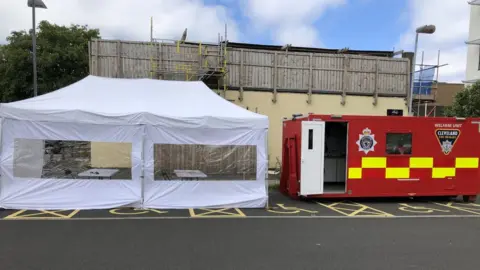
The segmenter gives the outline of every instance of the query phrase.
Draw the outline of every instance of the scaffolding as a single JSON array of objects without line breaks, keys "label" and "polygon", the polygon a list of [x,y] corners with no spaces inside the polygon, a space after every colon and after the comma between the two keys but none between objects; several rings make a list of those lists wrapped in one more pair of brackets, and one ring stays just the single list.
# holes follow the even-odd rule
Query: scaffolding
[{"label": "scaffolding", "polygon": [[412,80],[414,80],[413,93],[413,104],[412,108],[414,116],[421,116],[425,117],[434,116],[438,116],[437,112],[436,95],[436,91],[431,90],[438,90],[438,84],[439,68],[449,64],[440,64],[440,51],[439,49],[437,59],[437,64],[435,65],[424,64],[424,52],[422,51],[421,63],[418,65],[420,67],[418,71],[415,71],[412,76]]},{"label": "scaffolding", "polygon": [[155,79],[187,81],[203,81],[207,85],[219,92],[222,87],[225,94],[227,87],[227,79],[228,71],[227,64],[228,52],[227,27],[225,24],[225,32],[223,37],[219,32],[217,43],[187,41],[187,28],[180,39],[176,39],[154,38],[153,17],[151,17],[150,34],[150,78]]}]

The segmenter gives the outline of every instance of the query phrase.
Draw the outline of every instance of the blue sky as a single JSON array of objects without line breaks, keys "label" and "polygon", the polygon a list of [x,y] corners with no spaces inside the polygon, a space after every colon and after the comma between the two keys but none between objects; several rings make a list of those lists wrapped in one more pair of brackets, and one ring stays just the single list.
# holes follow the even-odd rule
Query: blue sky
[{"label": "blue sky", "polygon": [[326,46],[335,48],[348,47],[364,50],[391,50],[398,41],[399,36],[407,30],[408,26],[401,23],[401,13],[407,9],[406,2],[402,1],[371,0],[367,2],[357,1],[338,9],[333,9],[327,13],[314,24],[319,30],[323,41]]},{"label": "blue sky", "polygon": [[[466,61],[466,46],[464,42],[468,37],[469,19],[469,7],[465,0],[260,0],[92,0],[43,0],[49,9],[37,11],[37,21],[46,20],[58,24],[87,24],[91,27],[99,28],[103,38],[143,41],[150,40],[150,16],[154,21],[154,37],[165,39],[178,39],[185,28],[188,28],[187,40],[216,42],[219,33],[223,33],[225,22],[228,26],[228,37],[229,41],[281,45],[289,43],[295,46],[309,46],[329,48],[345,48],[364,50],[413,50],[414,28],[424,24],[435,24],[437,28],[436,34],[420,37],[419,52],[425,51],[425,61],[430,64],[437,62],[437,52],[441,49],[441,63],[449,63],[440,72],[439,80],[457,82],[464,80]],[[25,1],[15,0],[0,0],[0,43],[6,43],[5,39],[11,31],[31,28],[31,10],[26,6]]]},{"label": "blue sky", "polygon": [[[344,5],[340,7],[328,9],[323,16],[316,18],[313,24],[321,37],[322,45],[329,48],[338,48],[349,47],[353,49],[366,50],[391,50],[398,41],[400,36],[407,30],[409,24],[405,24],[405,17],[404,15],[407,11],[407,1],[393,0],[358,0],[356,1],[349,1],[348,5]],[[220,5],[225,6],[230,14],[238,23],[239,29],[244,35],[241,42],[249,42],[263,44],[279,44],[273,38],[262,33],[257,34],[249,30],[255,22],[248,18],[242,8],[243,4],[239,1],[219,0],[204,0],[205,5],[212,6]]]}]

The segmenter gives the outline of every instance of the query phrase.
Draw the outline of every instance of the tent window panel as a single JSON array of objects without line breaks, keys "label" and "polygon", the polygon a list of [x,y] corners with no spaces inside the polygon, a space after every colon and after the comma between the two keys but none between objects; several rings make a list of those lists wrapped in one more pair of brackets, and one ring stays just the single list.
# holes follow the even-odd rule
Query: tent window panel
[{"label": "tent window panel", "polygon": [[177,180],[190,181],[256,181],[257,161],[256,155],[257,150],[255,145],[205,145],[183,144],[154,144],[154,179],[161,181]]},{"label": "tent window panel", "polygon": [[13,168],[15,177],[20,178],[67,179],[84,180],[88,179],[93,180],[131,180],[131,157],[132,147],[131,143],[94,142],[88,141],[58,140],[20,139],[15,139],[14,144],[14,161]]}]

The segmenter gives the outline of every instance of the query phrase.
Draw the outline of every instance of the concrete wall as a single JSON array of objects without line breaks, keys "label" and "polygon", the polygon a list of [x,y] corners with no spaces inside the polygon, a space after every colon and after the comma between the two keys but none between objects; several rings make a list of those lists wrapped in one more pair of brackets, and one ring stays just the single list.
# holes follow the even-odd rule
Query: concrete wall
[{"label": "concrete wall", "polygon": [[306,104],[307,94],[285,93],[277,93],[277,103],[272,103],[272,93],[268,92],[263,92],[245,91],[243,94],[243,102],[238,100],[239,91],[226,91],[227,99],[242,107],[268,116],[270,121],[269,134],[268,140],[269,144],[269,168],[276,167],[277,159],[281,161],[282,117],[290,117],[295,113],[302,113],[306,115],[308,112],[319,114],[341,114],[345,115],[349,114],[370,115],[386,115],[388,109],[402,109],[406,116],[408,111],[404,98],[384,97],[379,97],[377,105],[373,106],[373,97],[357,96],[347,96],[345,106],[340,105],[341,95],[313,94],[311,104]]},{"label": "concrete wall", "polygon": [[[480,45],[468,45],[467,55],[466,80],[480,79]],[[469,33],[468,41],[476,40],[480,39],[480,5],[470,5],[471,10],[470,14],[470,18]]]}]

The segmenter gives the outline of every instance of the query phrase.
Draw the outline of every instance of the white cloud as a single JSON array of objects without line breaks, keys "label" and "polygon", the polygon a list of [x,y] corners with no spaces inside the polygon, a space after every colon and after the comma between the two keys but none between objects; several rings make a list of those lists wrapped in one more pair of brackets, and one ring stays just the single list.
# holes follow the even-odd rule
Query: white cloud
[{"label": "white cloud", "polygon": [[258,31],[269,30],[272,34],[272,40],[277,43],[281,44],[290,43],[295,46],[321,46],[321,42],[317,31],[314,26],[315,21],[319,19],[328,8],[335,7],[345,3],[345,0],[299,0],[295,1],[287,0],[248,0],[245,7],[245,15],[250,18],[251,24]]},{"label": "white cloud", "polygon": [[[91,27],[99,28],[103,38],[108,38],[136,40],[150,40],[150,16],[154,17],[154,36],[158,38],[173,39],[180,37],[184,29],[188,28],[187,40],[217,41],[218,33],[224,33],[225,22],[228,24],[228,40],[238,41],[239,34],[236,22],[229,18],[226,8],[220,5],[212,6],[206,6],[201,0],[145,0],[139,1],[121,0],[42,0],[47,4],[48,10],[36,9],[37,21],[44,20],[61,25],[80,24],[87,24]],[[0,43],[4,43],[10,32],[14,30],[27,30],[31,28],[31,9],[26,6],[27,1],[17,0],[0,0]]]},{"label": "white cloud", "polygon": [[279,28],[274,32],[276,36],[275,39],[279,44],[286,44],[290,43],[295,46],[316,47],[322,47],[322,44],[320,40],[316,28],[303,24],[293,24],[291,25],[283,26]]},{"label": "white cloud", "polygon": [[410,24],[407,32],[402,35],[397,47],[407,50],[413,51],[415,35],[415,29],[420,26],[427,24],[432,24],[436,25],[436,32],[432,35],[420,34],[417,58],[417,65],[421,60],[421,54],[424,50],[424,62],[427,64],[437,64],[437,58],[438,50],[440,50],[440,64],[448,63],[448,66],[439,68],[439,81],[460,82],[465,79],[466,57],[467,46],[464,42],[468,39],[469,19],[469,6],[466,1],[450,0],[409,0],[409,6],[408,11]]}]

